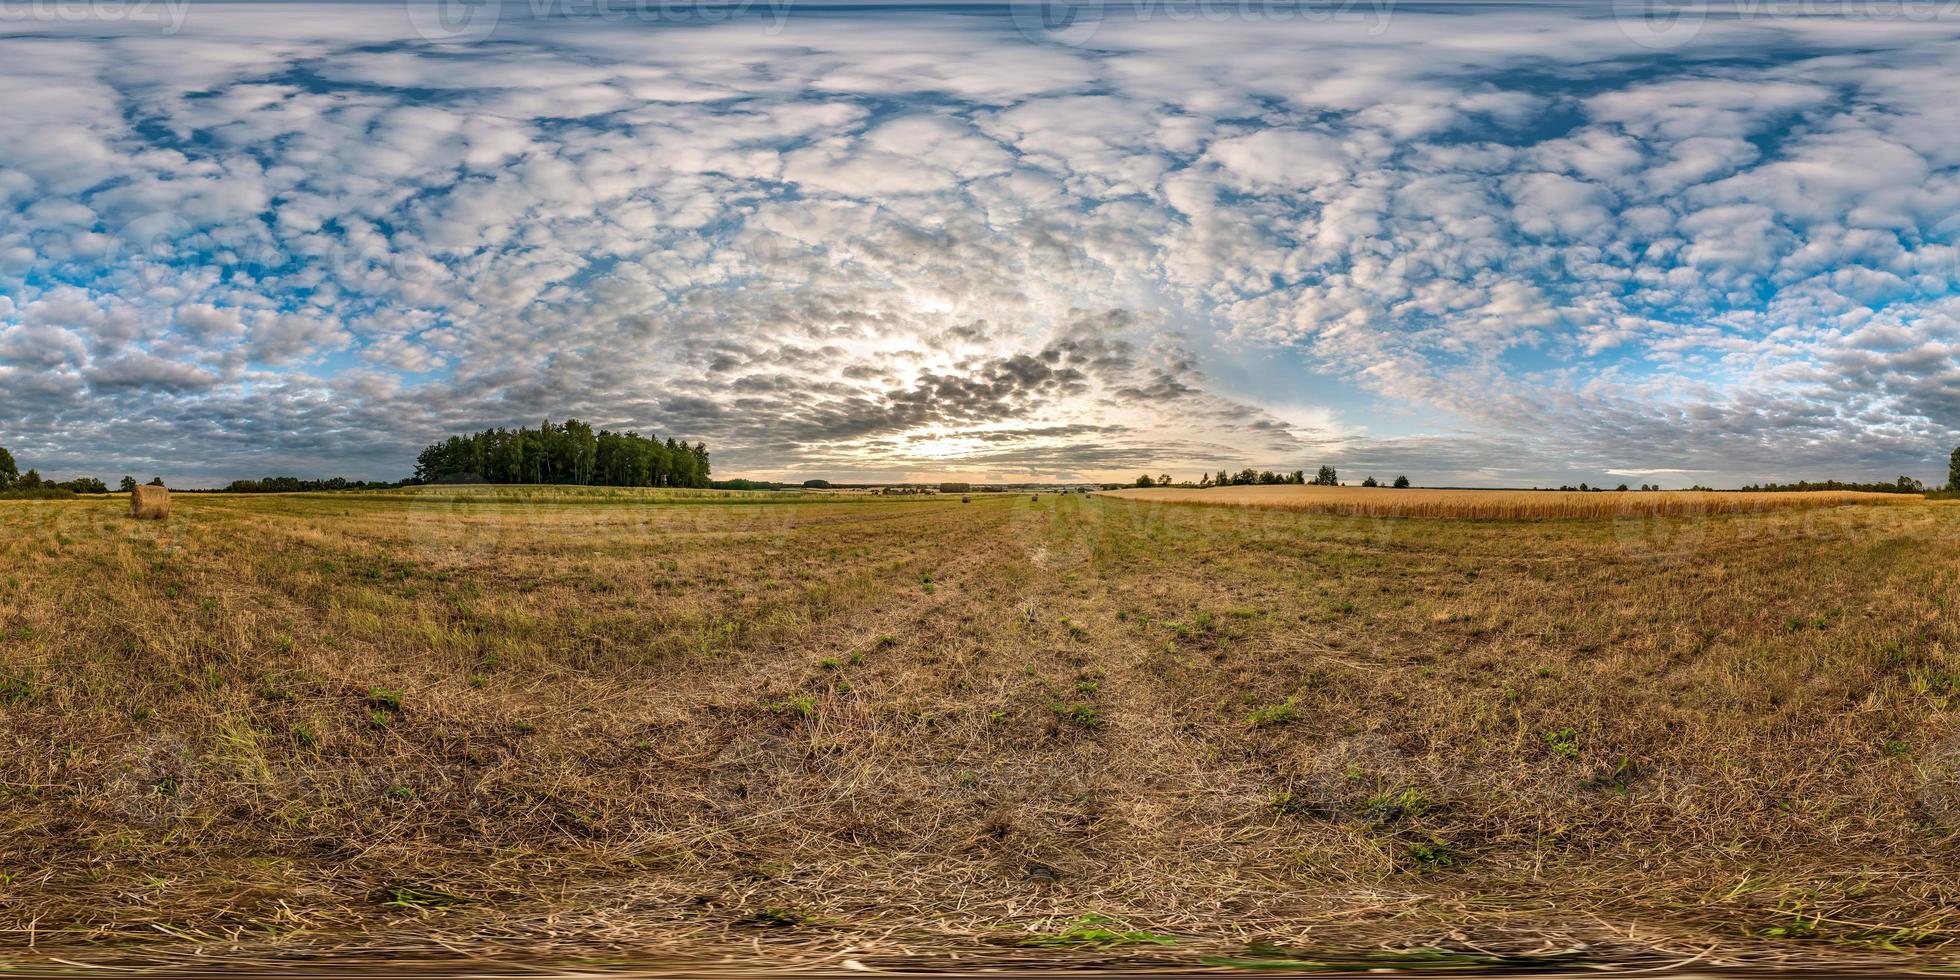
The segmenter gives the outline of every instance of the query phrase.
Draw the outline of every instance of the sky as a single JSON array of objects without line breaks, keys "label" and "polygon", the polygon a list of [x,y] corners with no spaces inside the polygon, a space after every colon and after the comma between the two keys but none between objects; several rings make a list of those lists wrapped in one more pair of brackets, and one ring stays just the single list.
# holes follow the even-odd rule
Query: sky
[{"label": "sky", "polygon": [[558,419],[708,442],[717,478],[1067,482],[1259,467],[1463,486],[1917,478],[1940,483],[1960,427],[1960,23],[1939,4],[1792,0],[1414,4],[1380,0],[1164,0],[901,5],[750,0],[441,0],[397,3],[0,0],[0,406],[0,444],[48,477],[158,475],[181,487],[271,475],[400,479],[421,446],[452,433]]}]

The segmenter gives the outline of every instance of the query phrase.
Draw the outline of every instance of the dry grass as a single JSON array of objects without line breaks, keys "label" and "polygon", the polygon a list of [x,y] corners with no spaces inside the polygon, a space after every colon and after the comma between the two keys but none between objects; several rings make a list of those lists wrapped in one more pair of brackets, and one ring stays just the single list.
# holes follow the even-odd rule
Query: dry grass
[{"label": "dry grass", "polygon": [[1960,508],[1924,504],[1587,522],[1389,520],[1249,508],[1165,507],[1112,498],[710,500],[509,491],[244,497],[178,495],[170,522],[129,522],[117,501],[0,502],[0,949],[91,961],[202,950],[201,964],[336,951],[371,955],[644,956],[659,953],[913,967],[955,953],[1018,966],[1245,957],[1249,946],[1341,950],[1435,946],[1523,953],[1588,946],[1592,956],[1846,964],[1944,961],[1959,931]]},{"label": "dry grass", "polygon": [[1761,493],[1678,491],[1608,491],[1470,490],[1273,485],[1196,488],[1138,488],[1107,492],[1110,496],[1166,503],[1265,507],[1313,513],[1382,517],[1420,517],[1509,520],[1680,517],[1869,504],[1921,503],[1917,495],[1835,491],[1796,493]]}]

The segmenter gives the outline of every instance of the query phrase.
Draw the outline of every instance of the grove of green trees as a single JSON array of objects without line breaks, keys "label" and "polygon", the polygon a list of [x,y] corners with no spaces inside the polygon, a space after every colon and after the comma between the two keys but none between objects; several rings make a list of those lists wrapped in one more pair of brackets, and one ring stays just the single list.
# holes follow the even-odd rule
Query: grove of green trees
[{"label": "grove of green trees", "polygon": [[417,456],[415,480],[426,483],[473,481],[508,484],[550,484],[704,488],[710,485],[709,453],[706,446],[624,432],[597,431],[575,419],[559,425],[547,421],[537,429],[492,429],[430,445]]}]

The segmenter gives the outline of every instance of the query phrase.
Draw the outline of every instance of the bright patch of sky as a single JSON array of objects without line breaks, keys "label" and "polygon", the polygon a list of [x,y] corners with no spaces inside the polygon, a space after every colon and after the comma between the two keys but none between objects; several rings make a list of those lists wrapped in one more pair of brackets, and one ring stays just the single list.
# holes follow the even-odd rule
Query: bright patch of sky
[{"label": "bright patch of sky", "polygon": [[162,475],[182,486],[273,474],[399,478],[421,445],[452,432],[565,418],[709,442],[719,477],[1069,481],[1248,467],[1410,477],[1429,485],[1531,485],[1652,474],[1668,485],[1805,478],[1939,478],[1960,429],[1960,28],[1924,4],[1424,4],[1205,0],[1012,6],[670,2],[188,3],[0,3],[0,268],[0,444],[49,475]]}]

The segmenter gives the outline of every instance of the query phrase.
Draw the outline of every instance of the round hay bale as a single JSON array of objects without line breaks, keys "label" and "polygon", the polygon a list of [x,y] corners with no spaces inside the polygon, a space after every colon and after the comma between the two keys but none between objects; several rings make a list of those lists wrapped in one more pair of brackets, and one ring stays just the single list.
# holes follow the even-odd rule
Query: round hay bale
[{"label": "round hay bale", "polygon": [[168,518],[170,511],[169,493],[165,487],[144,485],[134,488],[130,496],[132,518],[142,520],[162,520]]},{"label": "round hay bale", "polygon": [[962,495],[962,503],[971,503],[972,499],[970,495]]}]

